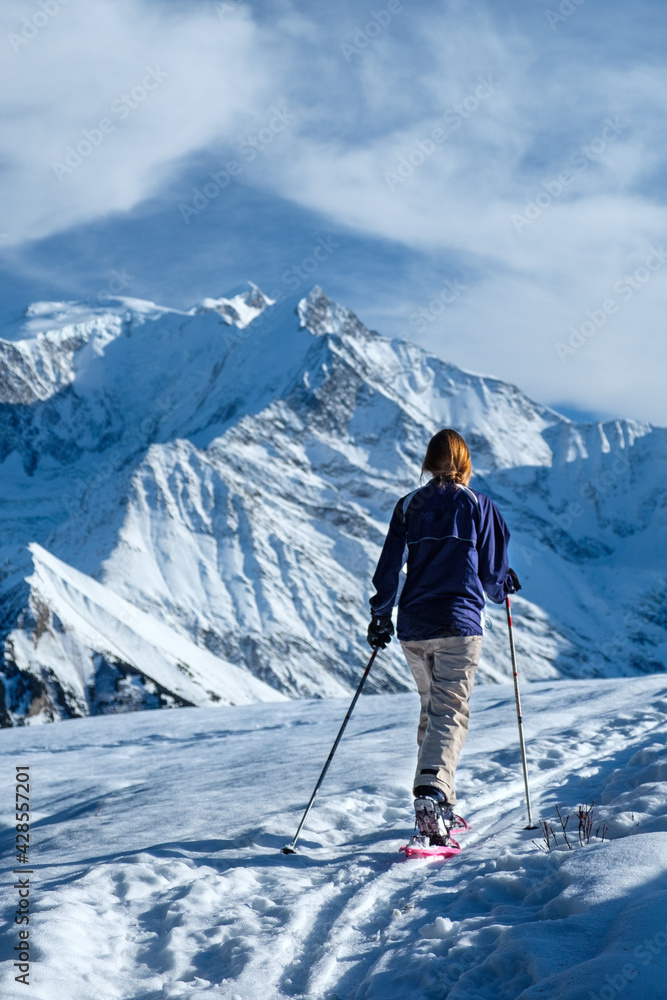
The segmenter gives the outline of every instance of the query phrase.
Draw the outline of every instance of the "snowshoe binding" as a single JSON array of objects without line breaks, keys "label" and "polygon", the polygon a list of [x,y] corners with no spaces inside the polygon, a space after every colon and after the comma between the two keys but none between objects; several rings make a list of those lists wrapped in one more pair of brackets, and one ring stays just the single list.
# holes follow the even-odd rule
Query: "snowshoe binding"
[{"label": "snowshoe binding", "polygon": [[443,793],[437,788],[430,786],[419,786],[415,791],[414,807],[416,832],[407,845],[402,846],[399,850],[405,853],[406,858],[415,857],[435,857],[448,858],[460,853],[461,847],[452,836],[452,831],[461,832],[468,829],[468,825],[463,818],[454,814]]}]

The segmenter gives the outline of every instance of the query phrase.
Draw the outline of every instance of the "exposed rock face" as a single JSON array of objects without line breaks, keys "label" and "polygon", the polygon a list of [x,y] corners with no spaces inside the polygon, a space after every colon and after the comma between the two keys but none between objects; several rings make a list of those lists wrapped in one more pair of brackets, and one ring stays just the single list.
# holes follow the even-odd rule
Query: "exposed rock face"
[{"label": "exposed rock face", "polygon": [[[229,299],[210,299],[186,313],[135,300],[118,300],[108,307],[51,302],[31,307],[19,337],[0,343],[0,489],[3,535],[0,557],[2,725],[41,721],[86,714],[203,703],[342,694],[353,686],[366,655],[365,634],[370,581],[393,504],[415,486],[428,437],[441,426],[456,426],[474,453],[475,486],[497,499],[513,531],[512,560],[525,586],[515,603],[522,671],[529,676],[603,676],[664,670],[666,657],[667,589],[664,579],[666,430],[627,420],[581,426],[530,400],[511,384],[461,371],[407,342],[389,341],[367,330],[356,316],[315,288],[304,301],[275,305],[256,288]],[[503,614],[491,607],[480,676],[488,681],[509,675]],[[374,667],[368,690],[400,690],[411,685],[396,642]]]}]

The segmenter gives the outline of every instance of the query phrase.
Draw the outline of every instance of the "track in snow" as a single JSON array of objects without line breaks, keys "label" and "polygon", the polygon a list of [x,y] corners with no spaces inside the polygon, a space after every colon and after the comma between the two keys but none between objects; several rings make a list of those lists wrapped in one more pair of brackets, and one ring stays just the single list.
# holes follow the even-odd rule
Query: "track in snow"
[{"label": "track in snow", "polygon": [[[442,997],[501,1000],[537,996],[544,983],[559,996],[577,998],[576,985],[607,940],[615,906],[595,902],[605,884],[606,865],[633,864],[627,841],[550,855],[539,854],[527,831],[511,687],[484,687],[475,691],[471,733],[459,770],[459,806],[472,824],[460,856],[447,862],[403,861],[396,850],[410,832],[416,696],[363,697],[306,826],[299,856],[285,857],[279,849],[290,839],[345,709],[342,702],[312,702],[225,709],[193,709],[81,720],[2,734],[5,774],[17,759],[31,764],[35,812],[33,860],[38,884],[34,939],[39,951],[33,994],[39,1000],[153,1000],[202,994],[226,999]],[[535,814],[555,819],[555,802],[570,811],[594,798],[612,818],[612,836],[648,832],[631,843],[650,855],[638,857],[637,872],[661,873],[647,858],[664,854],[667,764],[664,759],[667,681],[658,677],[642,680],[530,684],[525,703]],[[581,956],[581,931],[571,937],[588,906],[599,936]],[[5,961],[0,974],[2,996],[22,996]],[[601,872],[583,904],[571,887]],[[626,887],[623,907],[631,906],[639,875]],[[573,962],[578,970],[572,993],[566,977]],[[3,917],[12,921],[12,894],[3,904]]]}]

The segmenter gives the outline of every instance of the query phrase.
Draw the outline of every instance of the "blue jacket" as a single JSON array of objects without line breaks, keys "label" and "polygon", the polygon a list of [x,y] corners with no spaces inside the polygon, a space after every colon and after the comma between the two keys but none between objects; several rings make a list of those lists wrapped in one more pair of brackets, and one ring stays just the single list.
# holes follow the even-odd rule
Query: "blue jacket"
[{"label": "blue jacket", "polygon": [[[494,603],[500,604],[511,591],[507,550],[510,534],[503,518],[490,498],[474,490],[451,483],[444,484],[436,477],[423,487],[409,494],[397,503],[373,580],[376,592],[369,602],[373,616],[390,616],[395,602],[399,604],[397,633],[399,638],[408,641],[455,635],[481,635],[485,592]],[[400,572],[407,561],[407,576]]]}]

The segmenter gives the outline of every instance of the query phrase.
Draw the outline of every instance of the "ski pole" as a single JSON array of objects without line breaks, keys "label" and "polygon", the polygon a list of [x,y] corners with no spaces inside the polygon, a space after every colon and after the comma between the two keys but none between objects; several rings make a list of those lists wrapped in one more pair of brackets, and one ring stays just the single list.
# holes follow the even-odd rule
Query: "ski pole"
[{"label": "ski pole", "polygon": [[321,773],[294,837],[291,843],[282,848],[282,854],[296,854],[296,844],[319,789],[323,781],[353,711],[380,647],[374,648],[359,684],[326,762]]},{"label": "ski pole", "polygon": [[510,647],[517,714],[525,790],[528,819],[528,825],[525,829],[537,829],[532,819],[530,797],[528,781],[526,752],[520,696],[518,675],[510,601],[509,594],[506,598],[506,607]]}]

